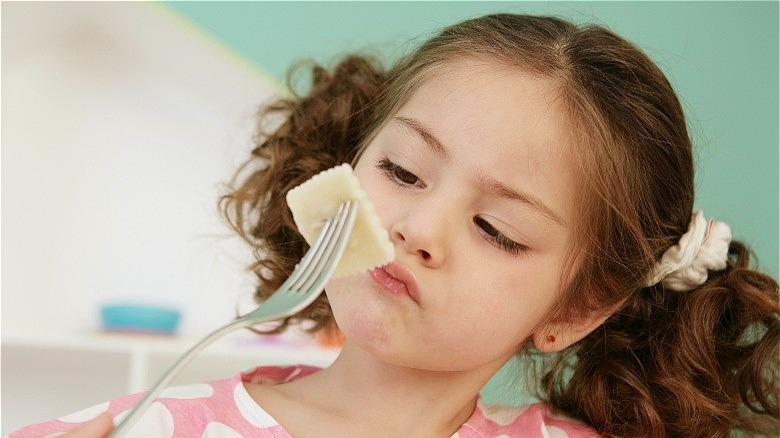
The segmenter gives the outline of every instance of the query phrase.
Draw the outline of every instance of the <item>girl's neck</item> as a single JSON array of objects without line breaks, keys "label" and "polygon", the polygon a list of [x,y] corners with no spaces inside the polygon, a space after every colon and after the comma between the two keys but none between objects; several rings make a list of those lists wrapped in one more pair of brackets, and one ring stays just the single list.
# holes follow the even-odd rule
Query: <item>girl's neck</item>
[{"label": "girl's neck", "polygon": [[[309,422],[327,430],[317,430],[318,436],[328,436],[328,424],[332,425],[333,436],[404,436],[411,437],[450,436],[472,415],[479,391],[501,364],[467,372],[437,372],[418,370],[388,364],[378,360],[358,347],[347,342],[337,360],[328,368],[304,378],[274,388],[274,392],[284,400],[303,405],[303,409],[311,409],[309,414],[319,418],[319,422]],[[296,430],[295,419],[290,417],[290,424],[285,424],[283,417],[292,405],[285,406],[277,397],[267,399],[268,393],[255,399],[273,416],[296,437],[308,435],[302,429]],[[348,433],[342,428],[346,426],[355,429]]]}]

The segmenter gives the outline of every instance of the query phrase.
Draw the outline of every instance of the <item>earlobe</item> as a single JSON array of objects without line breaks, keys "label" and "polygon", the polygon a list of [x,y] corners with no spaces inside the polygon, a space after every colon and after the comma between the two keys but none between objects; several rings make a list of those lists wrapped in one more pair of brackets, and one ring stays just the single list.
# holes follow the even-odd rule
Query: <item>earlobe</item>
[{"label": "earlobe", "polygon": [[622,306],[624,300],[621,301],[607,308],[591,311],[586,316],[575,316],[555,319],[547,323],[533,334],[532,339],[535,346],[539,351],[549,353],[561,351],[579,341],[605,322],[608,318]]}]

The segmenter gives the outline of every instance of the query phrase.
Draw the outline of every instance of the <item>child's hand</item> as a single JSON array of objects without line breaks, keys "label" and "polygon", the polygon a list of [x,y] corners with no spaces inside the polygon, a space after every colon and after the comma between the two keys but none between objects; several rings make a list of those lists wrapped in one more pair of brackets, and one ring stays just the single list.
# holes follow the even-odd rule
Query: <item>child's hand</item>
[{"label": "child's hand", "polygon": [[108,413],[104,413],[91,420],[78,428],[71,431],[62,436],[61,438],[105,438],[113,431],[114,427],[112,418]]}]

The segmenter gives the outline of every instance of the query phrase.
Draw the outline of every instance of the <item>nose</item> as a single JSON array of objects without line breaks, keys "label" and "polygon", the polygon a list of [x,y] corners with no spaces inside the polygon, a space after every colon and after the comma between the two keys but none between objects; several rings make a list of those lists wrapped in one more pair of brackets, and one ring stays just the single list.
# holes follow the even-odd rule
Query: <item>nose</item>
[{"label": "nose", "polygon": [[448,211],[429,203],[417,201],[414,205],[410,206],[403,214],[398,216],[390,228],[390,237],[395,246],[397,251],[412,255],[424,265],[432,268],[441,266],[445,260],[448,246],[444,236],[448,233],[445,228],[446,222],[443,212]]}]

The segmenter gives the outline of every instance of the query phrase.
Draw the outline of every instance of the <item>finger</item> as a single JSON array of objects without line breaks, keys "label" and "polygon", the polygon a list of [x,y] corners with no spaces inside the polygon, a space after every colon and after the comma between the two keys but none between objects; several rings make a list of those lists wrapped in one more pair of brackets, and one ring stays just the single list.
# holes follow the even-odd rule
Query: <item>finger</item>
[{"label": "finger", "polygon": [[62,438],[106,438],[114,428],[112,418],[108,413],[103,413],[80,427],[62,436]]}]

